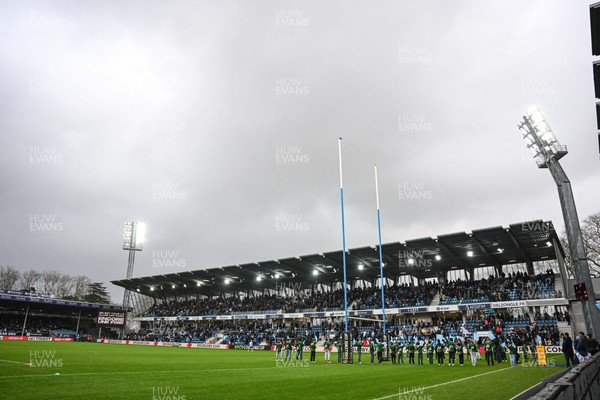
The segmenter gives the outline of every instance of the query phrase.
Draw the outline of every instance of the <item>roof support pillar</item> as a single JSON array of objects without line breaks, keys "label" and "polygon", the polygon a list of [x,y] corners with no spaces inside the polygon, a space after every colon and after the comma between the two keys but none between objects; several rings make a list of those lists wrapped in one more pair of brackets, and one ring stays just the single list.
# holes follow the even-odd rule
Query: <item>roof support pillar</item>
[{"label": "roof support pillar", "polygon": [[534,275],[534,269],[533,262],[531,260],[527,260],[526,263],[528,276],[529,274],[530,276]]}]

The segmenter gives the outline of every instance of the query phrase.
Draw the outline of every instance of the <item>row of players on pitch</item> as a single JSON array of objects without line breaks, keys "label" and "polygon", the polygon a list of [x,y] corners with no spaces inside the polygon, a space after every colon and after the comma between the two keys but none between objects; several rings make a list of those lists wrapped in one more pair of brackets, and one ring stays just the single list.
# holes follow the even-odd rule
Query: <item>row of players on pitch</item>
[{"label": "row of players on pitch", "polygon": [[[418,365],[424,365],[424,356],[428,361],[429,365],[434,365],[434,355],[438,365],[444,365],[446,351],[448,355],[448,365],[454,366],[458,355],[458,365],[463,366],[466,352],[472,365],[476,366],[481,355],[480,350],[480,345],[474,340],[464,342],[458,339],[445,343],[439,340],[435,341],[430,340],[424,342],[411,343],[391,342],[389,348],[390,358],[393,364],[403,364],[406,356],[408,364],[415,365],[415,354]],[[295,361],[302,361],[305,343],[301,340],[294,341],[290,340],[284,341],[278,340],[276,344],[276,360],[286,361],[292,361],[292,353],[295,353]],[[383,361],[386,344],[382,342],[376,343],[372,340],[355,341],[355,346],[358,357],[358,363],[362,365],[362,348],[369,348],[370,361],[373,365],[376,359],[380,365]],[[495,343],[488,337],[482,345],[488,367],[495,365]],[[338,362],[342,363],[342,344],[340,340],[332,344],[328,339],[324,341],[324,362],[331,363],[330,357],[332,346],[337,346]],[[535,344],[521,346],[524,360],[527,363],[531,354],[531,362],[536,361],[537,356]],[[507,345],[511,366],[516,366],[518,357],[518,349],[514,343],[510,342]],[[310,353],[310,362],[314,363],[316,359],[316,341],[311,341],[309,345]],[[285,350],[285,360],[283,356]]]}]

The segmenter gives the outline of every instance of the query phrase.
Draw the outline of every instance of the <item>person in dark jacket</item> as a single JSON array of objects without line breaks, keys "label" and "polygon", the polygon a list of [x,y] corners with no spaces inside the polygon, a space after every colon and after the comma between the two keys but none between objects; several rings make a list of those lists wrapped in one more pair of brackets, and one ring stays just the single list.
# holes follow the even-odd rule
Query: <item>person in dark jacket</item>
[{"label": "person in dark jacket", "polygon": [[564,333],[563,341],[562,346],[562,351],[565,357],[566,363],[566,367],[568,368],[573,365],[575,364],[573,344],[572,340],[569,335],[568,333]]},{"label": "person in dark jacket", "polygon": [[584,357],[588,354],[586,348],[586,338],[583,332],[579,332],[579,333],[574,343],[576,360],[576,363],[580,363],[580,359],[579,355],[582,355]]},{"label": "person in dark jacket", "polygon": [[586,351],[592,355],[592,356],[596,354],[598,351],[598,347],[599,347],[598,343],[589,332],[586,337]]}]

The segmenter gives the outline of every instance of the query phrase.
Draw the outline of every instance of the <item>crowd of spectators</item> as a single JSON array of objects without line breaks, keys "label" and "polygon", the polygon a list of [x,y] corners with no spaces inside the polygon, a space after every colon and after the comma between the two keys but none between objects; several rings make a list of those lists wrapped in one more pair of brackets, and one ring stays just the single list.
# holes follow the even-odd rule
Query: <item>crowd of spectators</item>
[{"label": "crowd of spectators", "polygon": [[313,295],[308,295],[301,291],[296,296],[285,297],[274,295],[266,295],[255,297],[222,297],[197,299],[191,299],[183,301],[177,301],[173,300],[155,304],[143,315],[148,316],[186,316],[209,315],[221,315],[239,312],[273,311],[294,312],[298,310],[312,310],[323,311],[327,309],[339,309],[343,303],[343,292],[339,290],[325,293],[318,292]]},{"label": "crowd of spectators", "polygon": [[467,328],[471,331],[491,331],[494,333],[507,338],[519,344],[526,343],[530,343],[534,340],[544,345],[559,345],[560,333],[557,326],[557,319],[545,312],[544,313],[536,312],[532,321],[529,314],[519,315],[514,315],[507,312],[488,315],[484,318],[477,321],[469,321]]},{"label": "crowd of spectators", "polygon": [[210,338],[218,334],[223,327],[214,325],[200,326],[194,326],[190,324],[176,323],[171,323],[151,328],[144,328],[137,331],[129,332],[124,338],[128,340],[153,341],[172,341],[183,342],[188,341],[205,342]]},{"label": "crowd of spectators", "polygon": [[[13,335],[20,336],[23,332],[25,336],[43,336],[70,337],[74,337],[77,329],[77,319],[72,318],[34,316],[28,316],[24,331],[23,328],[24,316],[19,316],[0,314],[0,335]],[[81,319],[78,333],[81,335],[87,335],[92,329],[92,321]]]},{"label": "crowd of spectators", "polygon": [[[538,298],[562,297],[562,293],[555,290],[554,280],[555,276],[551,269],[540,275],[531,276],[521,272],[505,274],[475,281],[457,280],[441,285],[435,282],[420,285],[404,284],[388,286],[384,289],[386,308],[425,306],[430,305],[435,296],[440,294],[440,305],[468,302],[485,302],[519,300]],[[239,298],[235,296],[164,301],[154,304],[143,316],[180,316],[223,315],[246,312],[293,312],[343,310],[344,295],[342,289],[330,291],[316,291],[312,293],[300,289],[291,295],[267,294],[260,296]],[[352,310],[381,308],[381,289],[376,288],[356,288],[348,290],[348,302]]]},{"label": "crowd of spectators", "polygon": [[[394,319],[387,324],[386,331],[388,340],[404,342],[419,340],[425,341],[442,338],[449,340],[459,337],[473,339],[476,332],[491,332],[499,344],[510,341],[519,345],[535,343],[546,345],[558,345],[560,337],[555,318],[545,313],[536,313],[532,321],[529,315],[514,315],[510,313],[497,313],[486,315],[482,314],[479,319],[464,321],[444,315],[434,315],[429,319],[405,318]],[[341,319],[321,320],[319,325],[312,326],[308,320],[298,320],[287,325],[273,321],[266,323],[251,321],[224,321],[198,322],[199,326],[195,326],[186,321],[163,321],[153,329],[147,329],[129,334],[128,339],[182,342],[202,342],[212,344],[247,345],[271,345],[278,340],[291,339],[314,340],[321,343],[325,338],[337,340],[344,329]],[[349,328],[355,338],[370,338],[383,341],[383,327],[377,323],[365,323],[361,321],[357,325]],[[483,341],[488,336],[481,336],[479,340]]]},{"label": "crowd of spectators", "polygon": [[[426,283],[422,285],[410,285],[405,283],[400,285],[386,286],[384,290],[385,306],[388,308],[413,307],[418,306],[428,306],[432,301],[439,289],[438,283]],[[356,309],[372,309],[381,307],[381,288],[353,289],[350,297],[357,301],[353,308]]]},{"label": "crowd of spectators", "polygon": [[[234,297],[197,298],[185,300],[174,300],[157,303],[144,313],[144,316],[187,316],[210,315],[224,315],[239,312],[291,312],[339,310],[343,309],[344,297],[343,290],[339,289],[334,291],[324,292],[318,291],[313,294],[307,294],[303,291],[287,297],[276,295],[267,295],[241,298]],[[430,304],[438,290],[438,283],[427,283],[423,285],[417,286],[407,284],[390,286],[385,288],[386,307],[400,307],[425,306]],[[364,309],[377,308],[381,306],[381,291],[377,288],[357,288],[348,291],[348,299],[352,309]]]},{"label": "crowd of spectators", "polygon": [[543,273],[538,275],[530,276],[526,273],[522,272],[515,272],[507,274],[503,273],[497,277],[491,276],[486,279],[471,281],[458,279],[447,283],[441,286],[440,295],[440,304],[453,304],[465,302],[485,301],[487,302],[520,300],[550,298],[560,298],[563,294],[559,291],[555,291],[555,276],[553,271],[550,269]]},{"label": "crowd of spectators", "polygon": [[279,339],[294,337],[312,337],[323,331],[335,331],[341,327],[336,324],[329,324],[325,323],[314,331],[310,323],[306,321],[298,321],[286,326],[282,323],[263,323],[252,321],[213,321],[209,324],[196,326],[183,321],[170,321],[151,328],[142,329],[138,331],[129,333],[125,339],[133,340],[187,342],[214,344],[245,345],[252,343],[256,345],[270,345]]}]

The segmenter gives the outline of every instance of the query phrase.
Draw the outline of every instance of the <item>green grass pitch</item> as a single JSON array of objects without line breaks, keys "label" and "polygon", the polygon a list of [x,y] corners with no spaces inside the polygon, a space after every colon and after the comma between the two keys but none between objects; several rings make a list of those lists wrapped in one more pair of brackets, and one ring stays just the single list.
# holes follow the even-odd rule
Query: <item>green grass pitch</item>
[{"label": "green grass pitch", "polygon": [[[260,351],[198,349],[90,343],[26,342],[0,342],[0,399],[124,399],[128,400],[265,399],[376,399],[433,400],[486,398],[486,400],[510,398],[547,377],[560,371],[561,367],[540,367],[522,363],[512,368],[505,363],[489,368],[482,358],[476,367],[472,367],[465,356],[465,366],[432,365],[414,366],[406,364],[397,366],[387,362],[380,365],[370,365],[368,355],[363,355],[363,364],[343,365],[337,363],[337,354],[332,352],[332,364],[324,364],[322,353],[317,353],[316,364],[294,363],[288,365],[276,364],[274,352]],[[561,355],[549,355],[550,362],[565,363]],[[305,353],[305,362],[310,356]]]}]

